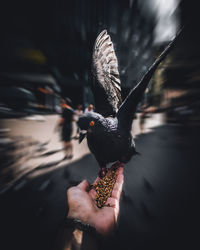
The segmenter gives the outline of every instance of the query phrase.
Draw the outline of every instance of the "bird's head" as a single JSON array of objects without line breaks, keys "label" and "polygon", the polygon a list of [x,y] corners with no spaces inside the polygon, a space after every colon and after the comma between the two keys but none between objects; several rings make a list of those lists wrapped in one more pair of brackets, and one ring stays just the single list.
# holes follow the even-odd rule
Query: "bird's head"
[{"label": "bird's head", "polygon": [[85,114],[84,114],[80,117],[78,121],[78,125],[80,129],[80,133],[79,142],[80,144],[85,137],[89,133],[94,131],[100,127],[101,123],[101,119],[103,118],[100,114],[93,112],[89,112]]}]

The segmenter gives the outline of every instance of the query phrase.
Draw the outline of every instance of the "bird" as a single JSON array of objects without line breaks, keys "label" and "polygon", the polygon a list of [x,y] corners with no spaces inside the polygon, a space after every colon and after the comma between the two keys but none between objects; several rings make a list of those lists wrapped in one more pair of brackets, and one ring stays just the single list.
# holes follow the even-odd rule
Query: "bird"
[{"label": "bird", "polygon": [[116,168],[122,164],[128,163],[134,155],[138,154],[133,136],[131,135],[132,124],[138,105],[142,99],[144,93],[154,72],[169,52],[174,45],[181,31],[179,31],[173,40],[168,45],[147,71],[138,83],[130,92],[122,103],[121,90],[121,85],[120,76],[118,68],[118,62],[113,43],[110,36],[106,30],[103,30],[98,36],[94,44],[92,58],[92,79],[91,88],[94,96],[95,104],[95,112],[89,112],[82,115],[79,119],[78,124],[80,131],[79,144],[86,136],[88,146],[91,152],[95,157],[100,168],[99,175],[100,179],[104,177],[108,171],[107,166],[110,163],[114,163],[111,167]]}]

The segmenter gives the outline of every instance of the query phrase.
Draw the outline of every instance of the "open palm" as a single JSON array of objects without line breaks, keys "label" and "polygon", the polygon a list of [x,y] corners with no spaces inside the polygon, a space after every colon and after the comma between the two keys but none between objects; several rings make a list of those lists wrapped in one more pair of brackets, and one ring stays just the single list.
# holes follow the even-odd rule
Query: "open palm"
[{"label": "open palm", "polygon": [[[119,212],[119,203],[124,179],[123,172],[123,167],[119,167],[116,172],[117,178],[112,192],[112,196],[108,198],[103,208],[98,208],[96,204],[96,191],[92,189],[88,192],[89,186],[88,181],[84,180],[78,185],[69,189],[67,193],[69,207],[68,218],[73,218],[80,219],[83,223],[87,223],[94,227],[98,232],[104,235],[110,234],[116,225],[117,220]],[[97,178],[94,183],[98,181],[99,178]]]}]

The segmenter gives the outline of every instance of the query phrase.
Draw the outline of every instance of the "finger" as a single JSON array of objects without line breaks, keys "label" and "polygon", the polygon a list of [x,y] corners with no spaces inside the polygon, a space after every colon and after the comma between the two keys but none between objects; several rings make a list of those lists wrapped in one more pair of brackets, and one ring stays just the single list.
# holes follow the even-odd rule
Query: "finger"
[{"label": "finger", "polygon": [[89,194],[91,197],[91,198],[95,200],[96,198],[96,194],[97,194],[95,190],[93,189],[92,188],[89,192]]},{"label": "finger", "polygon": [[76,186],[82,190],[87,191],[87,190],[89,187],[89,182],[87,180],[83,180],[79,185]]},{"label": "finger", "polygon": [[[117,168],[116,173],[117,177],[121,175],[123,175],[124,170],[123,166],[124,166],[123,162],[118,169]],[[120,176],[120,178],[121,178],[121,177]]]},{"label": "finger", "polygon": [[100,179],[100,177],[97,177],[93,183],[94,186]]},{"label": "finger", "polygon": [[90,185],[90,189],[89,193],[91,197],[95,200],[96,198],[96,194],[97,194],[93,186],[98,183],[98,182],[100,179],[100,177],[97,177],[93,183],[94,184]]},{"label": "finger", "polygon": [[124,181],[123,168],[120,168],[118,171],[118,173],[115,185],[114,186],[112,193],[112,197],[118,200],[117,201],[121,200],[120,199],[121,194]]},{"label": "finger", "polygon": [[115,208],[118,207],[118,203],[117,200],[111,197],[109,197],[106,202],[105,205],[106,206]]}]

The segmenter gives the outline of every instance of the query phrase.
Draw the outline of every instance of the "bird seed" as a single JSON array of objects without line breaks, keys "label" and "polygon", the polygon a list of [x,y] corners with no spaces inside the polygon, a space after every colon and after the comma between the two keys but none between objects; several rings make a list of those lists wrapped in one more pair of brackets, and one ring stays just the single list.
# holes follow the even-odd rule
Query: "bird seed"
[{"label": "bird seed", "polygon": [[108,198],[112,196],[112,192],[114,185],[116,181],[116,171],[114,170],[109,170],[105,177],[104,177],[101,179],[95,184],[94,184],[92,188],[97,192],[96,199],[96,203],[99,208],[102,208],[105,204]]}]

